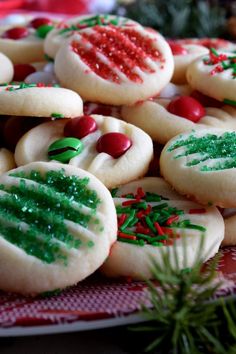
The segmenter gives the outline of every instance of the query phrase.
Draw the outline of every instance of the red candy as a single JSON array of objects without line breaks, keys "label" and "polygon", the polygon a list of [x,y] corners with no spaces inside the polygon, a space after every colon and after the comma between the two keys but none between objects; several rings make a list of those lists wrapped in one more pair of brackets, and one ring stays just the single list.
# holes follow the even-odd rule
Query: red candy
[{"label": "red candy", "polygon": [[40,27],[40,26],[47,25],[51,25],[52,23],[51,19],[42,17],[38,17],[40,18],[36,18],[32,20],[30,24],[31,24],[32,27],[36,29]]},{"label": "red candy", "polygon": [[74,137],[80,139],[92,133],[97,130],[97,125],[95,120],[90,116],[85,115],[83,116],[71,119],[69,121],[65,126],[64,129],[64,136],[69,137]]},{"label": "red candy", "polygon": [[197,122],[206,114],[205,111],[204,107],[195,99],[189,96],[181,96],[171,101],[167,107],[168,112],[169,112],[178,116],[191,120],[191,121],[196,123]]},{"label": "red candy", "polygon": [[173,55],[186,55],[188,53],[186,49],[181,45],[177,43],[171,42],[169,42],[169,45],[171,49]]},{"label": "red candy", "polygon": [[29,34],[29,30],[27,28],[23,27],[15,27],[8,30],[3,33],[2,37],[5,38],[16,40],[18,40],[27,37]]},{"label": "red candy", "polygon": [[32,65],[28,64],[15,64],[14,67],[14,74],[13,81],[24,81],[27,76],[35,72],[36,70]]},{"label": "red candy", "polygon": [[107,133],[103,135],[98,139],[97,143],[96,148],[99,153],[104,152],[110,155],[115,158],[117,158],[124,154],[131,146],[132,144],[131,140],[125,135],[121,133],[115,132],[111,133]]}]

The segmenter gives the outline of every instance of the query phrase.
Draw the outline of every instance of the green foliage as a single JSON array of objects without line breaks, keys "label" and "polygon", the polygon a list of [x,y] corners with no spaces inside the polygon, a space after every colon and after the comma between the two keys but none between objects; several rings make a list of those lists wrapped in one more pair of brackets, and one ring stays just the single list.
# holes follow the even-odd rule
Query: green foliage
[{"label": "green foliage", "polygon": [[[145,317],[148,321],[147,325],[133,328],[134,331],[140,331],[143,333],[152,334],[151,342],[146,349],[146,352],[180,354],[231,354],[236,353],[236,310],[234,301],[226,302],[223,297],[217,300],[212,300],[221,284],[219,280],[216,280],[216,268],[219,257],[215,257],[209,264],[203,273],[202,270],[201,251],[204,247],[202,241],[194,266],[190,269],[179,270],[178,258],[175,246],[175,260],[174,264],[170,264],[169,252],[165,253],[163,252],[161,264],[153,262],[153,273],[155,282],[148,281],[148,287],[152,304],[152,308],[143,307],[143,312]],[[156,282],[159,284],[157,289]]]},{"label": "green foliage", "polygon": [[211,1],[183,0],[137,0],[123,7],[119,6],[119,4],[115,10],[116,13],[122,10],[124,11],[126,16],[140,22],[142,25],[152,27],[160,31],[164,36],[176,38],[193,37],[219,37],[224,33],[224,29],[226,22],[226,14],[224,8],[216,4],[216,0],[212,5]]}]

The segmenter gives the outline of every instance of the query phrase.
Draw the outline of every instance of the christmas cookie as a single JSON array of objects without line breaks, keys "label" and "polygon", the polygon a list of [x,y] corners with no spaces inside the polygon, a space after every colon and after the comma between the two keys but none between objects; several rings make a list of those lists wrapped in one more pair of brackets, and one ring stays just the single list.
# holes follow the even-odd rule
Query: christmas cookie
[{"label": "christmas cookie", "polygon": [[199,57],[203,55],[208,54],[209,50],[204,47],[200,45],[190,44],[185,44],[181,45],[175,42],[168,41],[171,48],[174,58],[174,72],[171,80],[173,83],[180,84],[184,84],[187,82],[186,75],[186,71],[189,64]]},{"label": "christmas cookie", "polygon": [[123,119],[130,123],[138,126],[150,135],[152,139],[162,144],[164,144],[176,135],[193,129],[212,127],[236,130],[236,109],[230,106],[224,106],[220,108],[212,107],[204,107],[199,101],[192,97],[188,96],[181,96],[171,99],[173,100],[158,98],[139,103],[133,106],[123,106],[121,112]]},{"label": "christmas cookie", "polygon": [[224,235],[224,224],[223,219],[219,211],[214,207],[205,207],[185,199],[173,191],[169,185],[161,178],[145,178],[138,181],[122,186],[113,192],[118,218],[118,240],[112,247],[109,257],[104,264],[101,269],[104,274],[111,277],[128,276],[135,279],[152,278],[152,260],[160,264],[163,253],[168,253],[170,261],[173,266],[179,265],[180,268],[191,267],[199,255],[200,244],[204,243],[200,255],[202,261],[205,261],[217,252]]},{"label": "christmas cookie", "polygon": [[160,169],[163,176],[178,192],[198,201],[203,204],[213,204],[225,208],[236,207],[236,132],[213,128],[206,130],[198,130],[179,135],[168,142],[162,152],[160,159]]},{"label": "christmas cookie", "polygon": [[33,161],[45,161],[56,160],[61,162],[70,164],[88,171],[97,177],[108,187],[113,187],[130,181],[142,176],[147,172],[149,164],[153,155],[153,147],[151,138],[140,129],[115,118],[96,115],[75,118],[71,120],[60,120],[42,124],[34,128],[24,135],[18,143],[15,152],[15,157],[18,165],[23,165]]},{"label": "christmas cookie", "polygon": [[13,67],[12,63],[9,59],[8,57],[1,53],[0,54],[0,84],[7,83],[11,81],[13,77]]},{"label": "christmas cookie", "polygon": [[34,295],[38,293],[66,287],[75,284],[93,273],[104,261],[108,255],[111,245],[116,239],[116,217],[114,205],[109,192],[95,177],[88,173],[75,167],[54,163],[37,162],[8,172],[0,177],[0,289],[25,294]]},{"label": "christmas cookie", "polygon": [[81,114],[83,110],[83,104],[80,96],[76,93],[70,90],[58,87],[58,85],[55,87],[48,87],[43,84],[27,84],[23,83],[19,85],[9,85],[0,87],[0,114],[3,115],[32,116],[36,117],[69,118],[75,117]]},{"label": "christmas cookie", "polygon": [[219,50],[231,51],[235,50],[235,44],[232,42],[224,39],[218,38],[187,38],[185,39],[181,39],[174,41],[177,43],[181,45],[189,44],[200,45],[205,47],[209,49],[213,48]]},{"label": "christmas cookie", "polygon": [[0,175],[16,167],[15,161],[14,158],[14,154],[10,151],[7,149],[2,147],[1,149],[0,147]]},{"label": "christmas cookie", "polygon": [[44,50],[47,55],[51,58],[55,58],[56,55],[61,45],[71,36],[75,33],[81,31],[82,29],[89,28],[96,26],[100,26],[104,27],[109,25],[122,27],[129,26],[139,25],[138,23],[129,19],[123,17],[112,15],[104,14],[96,15],[86,15],[75,17],[63,22],[59,23],[47,36],[44,43]]},{"label": "christmas cookie", "polygon": [[200,58],[195,61],[188,67],[186,76],[189,83],[193,88],[208,96],[212,97],[227,104],[236,105],[236,87],[235,74],[236,76],[235,66],[236,56],[231,53],[219,53],[212,48],[209,55]]},{"label": "christmas cookie", "polygon": [[84,29],[70,37],[66,43],[60,47],[55,59],[55,73],[62,85],[72,89],[80,94],[84,100],[114,105],[132,104],[138,101],[143,100],[155,95],[170,81],[173,71],[173,57],[169,46],[162,36],[156,33],[150,33],[140,26],[122,27],[118,27],[111,25],[106,26],[96,26]]}]

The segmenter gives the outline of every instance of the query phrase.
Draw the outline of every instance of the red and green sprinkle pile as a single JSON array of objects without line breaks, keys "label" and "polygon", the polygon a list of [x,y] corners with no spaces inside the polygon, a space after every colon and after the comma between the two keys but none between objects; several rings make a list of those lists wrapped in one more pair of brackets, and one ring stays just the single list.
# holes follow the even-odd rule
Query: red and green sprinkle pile
[{"label": "red and green sprinkle pile", "polygon": [[[135,194],[131,193],[120,196],[125,199],[122,203],[116,206],[116,208],[118,219],[118,241],[129,243],[139,246],[150,245],[158,247],[173,245],[175,239],[181,238],[178,232],[179,229],[193,229],[202,232],[206,231],[205,227],[191,223],[189,219],[183,220],[179,216],[185,214],[185,212],[169,205],[167,199],[155,193],[144,192],[142,188],[138,188]],[[187,212],[190,214],[201,214],[207,211],[204,209],[191,209]],[[114,198],[116,196],[117,190],[113,190],[112,194]]]},{"label": "red and green sprinkle pile", "polygon": [[232,54],[227,55],[225,54],[219,53],[213,48],[211,48],[210,51],[209,55],[209,59],[205,59],[203,60],[205,65],[216,65],[213,70],[211,70],[210,74],[213,75],[217,74],[229,69],[232,69],[232,75],[233,79],[236,78],[236,55],[232,56]]}]

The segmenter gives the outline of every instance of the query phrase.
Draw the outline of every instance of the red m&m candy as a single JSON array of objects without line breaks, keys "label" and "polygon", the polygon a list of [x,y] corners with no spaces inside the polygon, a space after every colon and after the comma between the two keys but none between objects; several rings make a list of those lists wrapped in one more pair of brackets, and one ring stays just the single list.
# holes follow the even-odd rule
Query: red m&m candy
[{"label": "red m&m candy", "polygon": [[104,152],[110,155],[115,158],[117,158],[124,154],[127,150],[131,147],[132,143],[128,136],[124,134],[117,132],[110,132],[112,133],[107,133],[103,135],[98,139],[97,143],[96,148],[99,153]]},{"label": "red m&m candy", "polygon": [[51,25],[52,23],[51,19],[43,17],[39,17],[34,19],[33,19],[30,24],[31,24],[32,27],[36,29],[40,27],[40,26],[47,25]]},{"label": "red m&m candy", "polygon": [[206,114],[205,111],[204,107],[202,106],[200,102],[193,98],[188,96],[181,96],[171,101],[167,107],[168,112],[169,112],[178,116],[191,120],[191,121],[196,123],[197,122]]},{"label": "red m&m candy", "polygon": [[29,34],[29,30],[25,27],[13,27],[15,28],[11,28],[4,32],[2,36],[4,38],[16,40],[22,39],[28,36]]},{"label": "red m&m candy", "polygon": [[14,67],[14,74],[13,81],[24,81],[27,76],[35,72],[36,70],[32,65],[28,64],[15,64]]},{"label": "red m&m candy", "polygon": [[186,49],[181,45],[177,43],[171,42],[169,42],[169,45],[171,49],[173,55],[186,55],[188,53]]},{"label": "red m&m candy", "polygon": [[74,137],[80,139],[92,133],[97,130],[97,125],[95,120],[90,116],[85,115],[83,116],[74,118],[69,120],[69,122],[65,125],[64,130],[64,136],[69,137]]}]

